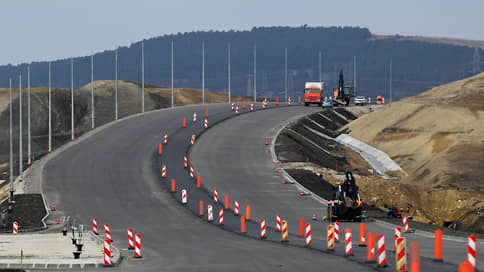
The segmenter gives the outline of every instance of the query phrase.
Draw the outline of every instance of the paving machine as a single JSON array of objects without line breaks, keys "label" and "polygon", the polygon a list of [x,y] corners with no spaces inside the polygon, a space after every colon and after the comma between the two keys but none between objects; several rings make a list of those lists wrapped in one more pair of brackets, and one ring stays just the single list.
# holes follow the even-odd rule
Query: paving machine
[{"label": "paving machine", "polygon": [[347,106],[350,104],[351,98],[355,96],[353,92],[353,86],[348,85],[344,85],[344,79],[342,71],[340,71],[339,78],[339,87],[333,91],[334,98],[333,101],[333,105],[336,106],[342,105],[343,106]]},{"label": "paving machine", "polygon": [[328,203],[328,220],[331,222],[336,221],[360,221],[363,219],[362,210],[362,202],[359,195],[358,190],[359,190],[352,173],[348,171],[345,178],[344,182],[334,187],[332,199]]}]

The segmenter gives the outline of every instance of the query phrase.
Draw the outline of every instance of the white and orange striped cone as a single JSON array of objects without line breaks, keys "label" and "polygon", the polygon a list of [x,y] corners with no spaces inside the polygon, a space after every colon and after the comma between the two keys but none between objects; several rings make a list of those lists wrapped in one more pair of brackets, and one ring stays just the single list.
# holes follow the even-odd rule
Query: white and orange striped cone
[{"label": "white and orange striped cone", "polygon": [[187,204],[187,191],[186,189],[182,189],[181,192],[181,198],[182,204]]},{"label": "white and orange striped cone", "polygon": [[239,214],[239,201],[237,200],[235,200],[234,205],[234,215],[238,216]]},{"label": "white and orange striped cone", "polygon": [[340,225],[338,221],[335,221],[334,224],[334,238],[335,242],[337,242],[338,243],[340,239],[339,238],[340,229]]},{"label": "white and orange striped cone", "polygon": [[368,104],[371,104],[371,97],[368,97]]},{"label": "white and orange striped cone", "polygon": [[165,178],[166,176],[166,165],[163,165],[162,168],[161,177]]},{"label": "white and orange striped cone", "polygon": [[97,218],[93,218],[92,223],[92,228],[93,234],[98,235],[98,227]]},{"label": "white and orange striped cone", "polygon": [[212,205],[208,205],[207,208],[207,219],[209,222],[213,221],[213,210]]},{"label": "white and orange striped cone", "polygon": [[252,102],[250,105],[250,111],[254,111],[254,106]]},{"label": "white and orange striped cone", "polygon": [[187,168],[188,166],[188,160],[187,156],[184,156],[184,168]]},{"label": "white and orange striped cone", "polygon": [[407,233],[411,233],[412,231],[409,227],[407,217],[405,216],[402,217],[402,221],[404,228],[405,232]]},{"label": "white and orange striped cone", "polygon": [[378,262],[378,266],[381,267],[386,267],[387,265],[386,256],[385,239],[384,235],[381,235],[381,234],[377,236],[377,244]]},{"label": "white and orange striped cone", "polygon": [[239,113],[239,106],[237,105],[235,109],[235,114],[238,115]]},{"label": "white and orange striped cone", "polygon": [[136,233],[135,238],[135,258],[140,258],[142,257],[141,250],[141,235],[138,233]]},{"label": "white and orange striped cone", "polygon": [[288,97],[288,106],[292,105],[291,104],[291,97]]},{"label": "white and orange striped cone", "polygon": [[19,222],[15,221],[13,223],[13,234],[18,234],[18,223]]},{"label": "white and orange striped cone", "polygon": [[231,110],[233,111],[235,107],[235,105],[232,101],[231,106]]},{"label": "white and orange striped cone", "polygon": [[313,213],[312,218],[312,220],[316,220],[316,215],[317,214]]},{"label": "white and orange striped cone", "polygon": [[220,209],[219,210],[219,223],[220,225],[224,225],[224,212],[222,208]]},{"label": "white and orange striped cone", "polygon": [[401,232],[401,228],[399,227],[395,227],[394,234],[394,251],[396,251],[396,249],[397,239],[402,237]]},{"label": "white and orange striped cone", "polygon": [[407,271],[407,267],[406,248],[406,239],[401,237],[397,239],[396,258],[396,271]]},{"label": "white and orange striped cone", "polygon": [[476,265],[476,245],[477,241],[475,236],[472,234],[468,236],[467,255],[467,260],[474,268]]},{"label": "white and orange striped cone", "polygon": [[204,120],[204,128],[208,128],[208,120],[206,117]]},{"label": "white and orange striped cone", "polygon": [[216,189],[214,189],[213,198],[214,203],[217,203],[218,201],[218,190]]},{"label": "white and orange striped cone", "polygon": [[347,228],[345,230],[345,256],[351,256],[353,255],[352,246],[352,236],[351,229]]},{"label": "white and orange striped cone", "polygon": [[192,166],[190,166],[189,174],[190,178],[192,178],[193,180],[194,176],[194,167]]},{"label": "white and orange striped cone", "polygon": [[109,239],[105,239],[104,242],[104,266],[110,266],[112,265],[111,252],[111,243]]},{"label": "white and orange striped cone", "polygon": [[312,242],[312,241],[311,225],[310,224],[306,224],[305,227],[305,243],[307,247],[311,246]]},{"label": "white and orange striped cone", "polygon": [[197,115],[195,112],[193,115],[193,122],[194,124],[197,120]]},{"label": "white and orange striped cone", "polygon": [[278,213],[278,215],[276,215],[276,231],[281,231],[281,217]]},{"label": "white and orange striped cone", "polygon": [[106,238],[107,240],[108,238],[111,243],[112,241],[112,239],[110,229],[108,224],[105,224],[104,227]]},{"label": "white and orange striped cone", "polygon": [[127,229],[128,243],[128,250],[133,250],[135,247],[134,241],[133,230],[130,228]]},{"label": "white and orange striped cone", "polygon": [[166,145],[168,140],[168,138],[167,134],[164,134],[164,138],[163,143],[164,144]]},{"label": "white and orange striped cone", "polygon": [[263,218],[260,222],[260,239],[266,239],[267,237],[266,228],[266,224],[264,219]]}]

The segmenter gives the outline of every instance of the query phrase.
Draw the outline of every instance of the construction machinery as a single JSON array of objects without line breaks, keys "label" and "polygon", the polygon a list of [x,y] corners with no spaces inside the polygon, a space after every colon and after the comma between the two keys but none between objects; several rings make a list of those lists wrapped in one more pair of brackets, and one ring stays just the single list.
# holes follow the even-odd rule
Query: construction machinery
[{"label": "construction machinery", "polygon": [[340,71],[339,78],[339,84],[338,88],[334,90],[333,94],[334,96],[333,101],[333,105],[335,106],[339,106],[339,105],[343,106],[347,106],[350,104],[351,98],[355,96],[354,92],[353,91],[353,86],[347,85],[344,84],[344,80],[343,73],[344,72]]},{"label": "construction machinery", "polygon": [[358,191],[359,189],[356,183],[352,173],[348,171],[346,174],[344,182],[334,187],[332,199],[328,203],[328,219],[330,222],[335,221],[345,221],[343,220],[352,221],[360,221],[364,219],[362,212],[362,206],[363,204],[360,198]]}]

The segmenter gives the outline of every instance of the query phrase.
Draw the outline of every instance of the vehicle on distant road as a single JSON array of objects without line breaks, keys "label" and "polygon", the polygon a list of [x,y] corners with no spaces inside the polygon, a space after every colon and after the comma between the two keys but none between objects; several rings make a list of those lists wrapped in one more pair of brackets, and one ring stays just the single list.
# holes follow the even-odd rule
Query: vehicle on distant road
[{"label": "vehicle on distant road", "polygon": [[360,105],[363,106],[367,104],[366,98],[363,96],[357,96],[354,100],[355,105],[358,106]]},{"label": "vehicle on distant road", "polygon": [[323,102],[322,107],[323,108],[332,108],[333,106],[332,100],[325,99]]},{"label": "vehicle on distant road", "polygon": [[321,107],[323,100],[322,101],[323,93],[323,83],[321,82],[305,82],[305,87],[304,91],[305,95],[305,106],[309,106],[311,104],[317,104]]}]

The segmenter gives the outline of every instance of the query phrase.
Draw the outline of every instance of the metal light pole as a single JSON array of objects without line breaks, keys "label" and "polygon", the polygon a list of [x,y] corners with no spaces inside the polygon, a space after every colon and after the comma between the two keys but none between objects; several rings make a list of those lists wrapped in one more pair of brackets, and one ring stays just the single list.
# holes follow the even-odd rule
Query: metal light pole
[{"label": "metal light pole", "polygon": [[257,93],[256,88],[256,44],[254,44],[254,102],[256,102],[256,97]]},{"label": "metal light pole", "polygon": [[171,93],[172,97],[171,98],[171,107],[174,108],[174,43],[172,39],[171,46]]},{"label": "metal light pole", "polygon": [[202,41],[202,104],[204,104],[205,100],[205,63],[204,56],[205,58],[204,47],[204,41]]},{"label": "metal light pole", "polygon": [[71,140],[73,140],[75,139],[74,135],[74,91],[73,76],[74,72],[73,74],[74,65],[73,58],[71,58]]},{"label": "metal light pole", "polygon": [[91,120],[92,126],[91,124],[92,130],[95,126],[94,113],[94,76],[94,68],[93,59],[94,55],[91,55]]},{"label": "metal light pole", "polygon": [[22,78],[20,74],[19,76],[19,180],[22,181],[23,179],[23,160],[22,155],[23,151],[22,140]]},{"label": "metal light pole", "polygon": [[48,104],[49,110],[48,116],[49,122],[49,127],[48,146],[48,152],[50,153],[52,150],[52,127],[51,108],[51,99],[52,95],[51,82],[51,63],[49,60],[49,100]]},{"label": "metal light pole", "polygon": [[230,74],[231,70],[230,63],[231,65],[231,57],[230,53],[231,49],[230,42],[228,42],[228,99],[230,104],[231,102],[231,78]]},{"label": "metal light pole", "polygon": [[320,50],[318,53],[319,60],[318,64],[319,62],[319,71],[318,73],[319,77],[319,81],[321,84],[322,80],[322,55]]},{"label": "metal light pole", "polygon": [[287,81],[287,48],[285,48],[285,70],[284,74],[285,84],[284,82],[285,90],[285,100],[286,102],[288,98]]},{"label": "metal light pole", "polygon": [[142,41],[142,51],[141,49],[142,57],[142,113],[144,113],[144,108],[145,104],[144,97],[144,41]]},{"label": "metal light pole", "polygon": [[12,115],[12,101],[12,80],[10,77],[9,79],[10,86],[9,91],[10,101],[9,105],[10,115],[10,130],[9,128],[10,135],[10,166],[10,197],[9,202],[11,202],[11,196],[12,198],[14,192],[13,179],[13,135],[12,130],[13,132],[12,124],[13,126]]},{"label": "metal light pole", "polygon": [[390,78],[389,77],[390,91],[390,101],[392,101],[392,59],[390,59],[390,67],[389,76]]},{"label": "metal light pole", "polygon": [[354,88],[354,93],[357,94],[357,87],[356,72],[356,56],[354,56],[354,68],[353,75],[354,79],[353,80],[354,84],[353,82]]},{"label": "metal light pole", "polygon": [[118,118],[118,47],[115,52],[115,120],[119,119]]},{"label": "metal light pole", "polygon": [[28,163],[30,166],[31,160],[31,136],[30,115],[31,111],[30,106],[30,96],[31,92],[30,79],[30,63],[27,68],[28,86]]}]

